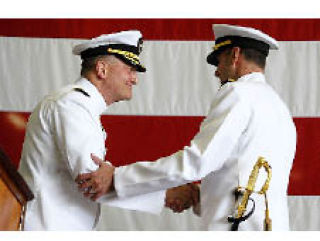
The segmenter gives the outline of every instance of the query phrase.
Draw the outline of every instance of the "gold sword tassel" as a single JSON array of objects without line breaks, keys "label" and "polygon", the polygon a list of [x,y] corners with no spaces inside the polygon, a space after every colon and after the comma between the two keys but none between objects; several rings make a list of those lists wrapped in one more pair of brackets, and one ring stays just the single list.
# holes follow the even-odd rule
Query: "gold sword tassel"
[{"label": "gold sword tassel", "polygon": [[[243,215],[245,214],[248,202],[250,198],[250,196],[253,192],[262,195],[264,195],[265,201],[266,210],[265,211],[264,230],[267,231],[271,231],[272,229],[272,222],[269,216],[269,210],[268,205],[267,194],[266,193],[269,187],[270,182],[272,173],[271,171],[271,167],[268,163],[263,157],[259,157],[250,174],[248,182],[243,194],[242,199],[237,209],[237,213],[234,218],[229,218],[229,220],[233,220],[234,223],[232,227],[232,230],[237,230],[238,228],[239,223],[243,221]],[[262,168],[263,166],[264,168],[267,173],[267,178],[264,184],[259,192],[254,191],[255,187],[255,185],[259,172],[260,168]],[[238,191],[244,188],[238,187]]]},{"label": "gold sword tassel", "polygon": [[268,201],[266,191],[264,194],[265,200],[265,204],[266,208],[265,213],[264,228],[265,231],[271,231],[272,229],[272,221],[269,216]]}]

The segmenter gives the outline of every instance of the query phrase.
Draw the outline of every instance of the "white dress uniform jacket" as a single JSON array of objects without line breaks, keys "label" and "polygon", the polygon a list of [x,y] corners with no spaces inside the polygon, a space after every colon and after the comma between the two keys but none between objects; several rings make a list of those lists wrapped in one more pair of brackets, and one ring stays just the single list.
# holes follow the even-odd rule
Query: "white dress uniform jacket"
[{"label": "white dress uniform jacket", "polygon": [[[246,187],[250,173],[259,156],[265,157],[272,168],[272,176],[268,193],[269,207],[273,230],[289,230],[289,219],[287,201],[287,188],[296,146],[296,131],[291,115],[283,102],[271,87],[265,81],[263,73],[251,73],[240,78],[235,82],[229,82],[222,86],[213,102],[208,115],[201,125],[199,133],[195,136],[190,145],[182,150],[167,157],[161,158],[155,162],[139,162],[126,166],[116,168],[114,181],[117,194],[122,197],[163,189],[201,179],[201,207],[203,230],[230,230],[231,225],[227,221],[228,216],[234,214],[236,202],[233,192],[237,186]],[[255,211],[251,217],[239,225],[239,230],[263,230],[265,205],[263,195],[251,194],[256,204]],[[261,187],[265,180],[266,175],[260,175],[256,184],[257,190]],[[263,170],[259,172],[265,174]]]},{"label": "white dress uniform jacket", "polygon": [[54,94],[46,97],[35,109],[31,115],[28,122],[19,170],[36,197],[27,204],[25,230],[91,230],[95,225],[100,212],[100,205],[85,198],[78,189],[75,180],[76,176],[81,173],[93,171],[97,168],[90,156],[91,152],[103,159],[106,153],[105,144],[106,135],[101,126],[100,116],[107,108],[105,101],[94,85],[85,79],[81,79],[73,85],[68,86]]}]

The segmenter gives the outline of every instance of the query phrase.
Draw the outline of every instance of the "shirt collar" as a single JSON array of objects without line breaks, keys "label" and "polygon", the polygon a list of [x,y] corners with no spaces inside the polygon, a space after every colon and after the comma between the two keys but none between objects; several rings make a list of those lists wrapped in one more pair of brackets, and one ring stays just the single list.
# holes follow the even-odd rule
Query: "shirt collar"
[{"label": "shirt collar", "polygon": [[253,72],[248,74],[247,74],[239,78],[236,82],[245,82],[250,81],[261,82],[265,82],[265,77],[263,73],[261,72]]},{"label": "shirt collar", "polygon": [[261,72],[254,72],[247,74],[241,77],[236,80],[228,80],[222,83],[221,82],[221,87],[228,83],[237,82],[255,81],[258,82],[265,82],[265,77],[263,73]]},{"label": "shirt collar", "polygon": [[90,108],[93,112],[94,113],[100,116],[107,108],[107,105],[102,95],[98,90],[88,79],[84,78],[80,78],[75,84],[80,87],[86,92],[90,95],[90,100],[88,104],[90,104]]}]

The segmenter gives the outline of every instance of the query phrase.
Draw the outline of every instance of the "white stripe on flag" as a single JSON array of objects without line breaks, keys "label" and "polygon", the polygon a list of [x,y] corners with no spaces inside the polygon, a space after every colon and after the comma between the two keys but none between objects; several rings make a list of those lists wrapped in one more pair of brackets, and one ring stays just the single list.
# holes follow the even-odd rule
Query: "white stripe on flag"
[{"label": "white stripe on flag", "polygon": [[[206,63],[206,56],[210,51],[212,42],[208,41],[146,41],[142,58],[147,68],[147,73],[139,75],[140,81],[139,85],[135,87],[133,100],[129,102],[122,102],[112,105],[107,114],[147,115],[205,116],[218,87],[218,82],[214,75],[215,68]],[[73,82],[79,77],[80,67],[79,57],[71,54],[72,46],[81,41],[68,39],[12,38],[0,37],[0,57],[1,61],[0,70],[0,76],[3,92],[0,97],[0,109],[15,111],[32,111],[38,101],[45,95],[65,85]],[[282,41],[280,45],[280,51],[270,51],[266,72],[267,79],[288,105],[294,116],[320,116],[319,84],[320,74],[319,68],[320,42],[307,41],[293,42]]]}]

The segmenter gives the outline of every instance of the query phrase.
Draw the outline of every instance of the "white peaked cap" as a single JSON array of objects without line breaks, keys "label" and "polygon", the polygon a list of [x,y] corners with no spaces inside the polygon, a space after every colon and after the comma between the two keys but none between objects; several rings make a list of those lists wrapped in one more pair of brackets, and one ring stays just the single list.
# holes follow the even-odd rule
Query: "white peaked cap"
[{"label": "white peaked cap", "polygon": [[73,54],[80,55],[82,59],[85,59],[97,56],[104,55],[113,55],[128,65],[134,67],[137,71],[141,72],[145,72],[146,68],[140,63],[139,55],[142,50],[142,35],[140,31],[136,30],[131,30],[127,31],[123,31],[115,33],[107,34],[102,35],[75,46],[73,49]]},{"label": "white peaked cap", "polygon": [[256,50],[262,53],[263,55],[268,56],[269,52],[269,49],[278,49],[279,47],[278,43],[275,39],[264,33],[256,29],[248,27],[243,27],[235,25],[221,24],[213,24],[213,30],[215,37],[215,44],[213,47],[213,51],[208,55],[207,60],[208,63],[217,66],[218,62],[217,56],[224,50],[228,48],[237,46],[243,48],[251,48]]},{"label": "white peaked cap", "polygon": [[87,41],[84,43],[77,45],[73,48],[73,54],[78,55],[79,55],[84,51],[90,48],[95,48],[101,46],[113,44],[124,44],[133,46],[137,47],[138,41],[142,36],[141,32],[137,30],[130,30],[128,31],[123,31],[115,33],[109,34],[104,34],[92,39]]},{"label": "white peaked cap", "polygon": [[259,30],[253,28],[234,25],[222,24],[214,24],[213,26],[213,30],[215,37],[216,41],[219,38],[226,36],[237,36],[250,38],[261,41],[269,45],[271,50],[272,49],[278,49],[279,47],[278,43],[275,39]]}]

